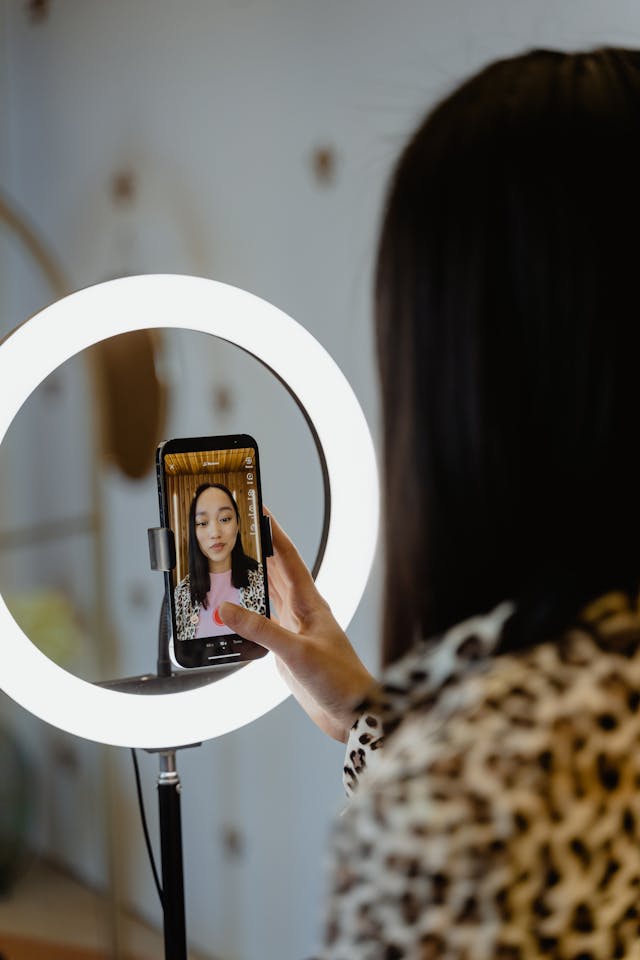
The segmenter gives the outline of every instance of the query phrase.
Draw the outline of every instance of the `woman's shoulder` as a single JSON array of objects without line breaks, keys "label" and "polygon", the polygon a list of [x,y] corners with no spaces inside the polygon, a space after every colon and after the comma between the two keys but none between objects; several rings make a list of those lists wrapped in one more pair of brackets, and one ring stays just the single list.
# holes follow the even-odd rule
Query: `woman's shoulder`
[{"label": "woman's shoulder", "polygon": [[504,627],[514,609],[512,603],[503,603],[484,615],[472,617],[458,624],[440,636],[429,641],[420,640],[399,660],[386,669],[374,694],[363,706],[363,712],[375,713],[385,718],[385,734],[389,735],[410,710],[432,708],[444,692],[457,686],[461,680],[486,669],[500,641]]},{"label": "woman's shoulder", "polygon": [[[495,654],[505,624],[513,608],[506,603],[487,616],[474,618],[448,631],[435,646],[421,645],[384,673],[378,695],[367,704],[350,739],[351,761],[357,767],[367,767],[372,743],[385,746],[376,759],[375,777],[405,775],[426,770],[437,755],[472,754],[478,771],[498,771],[501,777],[513,778],[512,764],[529,764],[533,770],[539,756],[560,743],[560,733],[580,744],[595,744],[604,751],[603,731],[636,724],[640,735],[640,618],[636,607],[617,594],[602,598],[584,612],[582,621],[559,638],[518,653]],[[635,705],[637,717],[628,704]]]},{"label": "woman's shoulder", "polygon": [[352,793],[365,771],[367,776],[382,763],[389,764],[390,748],[380,749],[401,724],[406,735],[408,717],[412,714],[432,714],[443,697],[457,690],[462,679],[487,669],[492,654],[499,642],[504,625],[513,611],[513,606],[505,602],[486,615],[470,618],[430,641],[420,641],[404,656],[385,670],[380,683],[360,707],[359,716],[350,733],[344,770],[344,784],[348,794]]}]

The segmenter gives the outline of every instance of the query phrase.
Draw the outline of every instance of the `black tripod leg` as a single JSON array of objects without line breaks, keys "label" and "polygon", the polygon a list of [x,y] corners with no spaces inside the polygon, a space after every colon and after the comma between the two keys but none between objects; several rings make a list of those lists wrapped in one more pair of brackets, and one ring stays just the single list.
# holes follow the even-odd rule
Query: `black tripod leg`
[{"label": "black tripod leg", "polygon": [[165,953],[165,960],[187,960],[181,825],[180,796],[180,782],[175,763],[175,751],[160,754],[160,772],[158,782],[162,875]]}]

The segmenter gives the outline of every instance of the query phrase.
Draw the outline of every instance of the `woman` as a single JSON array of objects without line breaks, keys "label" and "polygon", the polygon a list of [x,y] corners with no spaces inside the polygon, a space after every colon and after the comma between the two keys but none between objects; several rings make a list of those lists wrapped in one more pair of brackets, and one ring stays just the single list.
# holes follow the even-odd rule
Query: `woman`
[{"label": "woman", "polygon": [[189,513],[189,573],[175,588],[175,600],[178,641],[227,635],[231,632],[220,617],[219,607],[222,602],[230,601],[264,615],[266,609],[265,604],[263,570],[262,565],[245,553],[242,546],[239,512],[236,502],[228,488],[221,484],[206,483],[198,486],[191,503]]},{"label": "woman", "polygon": [[349,742],[345,776],[353,798],[334,840],[331,905],[323,956],[330,958],[420,958],[604,960],[640,956],[640,517],[636,457],[640,336],[635,228],[640,219],[640,53],[605,49],[576,55],[540,50],[493,64],[462,85],[426,118],[399,159],[388,196],[377,260],[376,321],[384,432],[386,575],[383,644],[386,672],[375,686],[320,596],[291,544],[275,524],[273,592],[283,614],[279,625],[224,604],[224,622],[277,653],[297,697],[324,731]]}]

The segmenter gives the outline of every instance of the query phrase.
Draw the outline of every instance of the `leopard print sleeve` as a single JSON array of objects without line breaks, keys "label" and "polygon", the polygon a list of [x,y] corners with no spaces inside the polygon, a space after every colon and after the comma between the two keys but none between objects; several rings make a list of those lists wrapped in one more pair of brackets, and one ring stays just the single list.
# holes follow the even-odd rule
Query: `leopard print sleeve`
[{"label": "leopard print sleeve", "polygon": [[382,682],[360,706],[358,718],[350,731],[343,770],[343,783],[347,796],[352,796],[365,771],[371,776],[377,767],[385,737],[390,736],[407,713],[413,709],[428,709],[437,702],[441,692],[456,681],[461,675],[482,665],[498,645],[505,622],[514,610],[512,604],[504,603],[485,616],[471,618],[455,626],[434,642],[418,642],[408,654],[386,671]]},{"label": "leopard print sleeve", "polygon": [[189,623],[192,610],[190,592],[190,579],[188,574],[176,587],[174,597],[176,617],[177,637],[178,641],[184,641],[191,638],[189,634],[193,635],[195,631],[195,627]]},{"label": "leopard print sleeve", "polygon": [[382,718],[369,710],[364,708],[351,728],[347,744],[346,754],[343,770],[343,784],[348,797],[352,796],[365,769],[371,775],[375,769],[378,752],[382,746],[384,741]]}]

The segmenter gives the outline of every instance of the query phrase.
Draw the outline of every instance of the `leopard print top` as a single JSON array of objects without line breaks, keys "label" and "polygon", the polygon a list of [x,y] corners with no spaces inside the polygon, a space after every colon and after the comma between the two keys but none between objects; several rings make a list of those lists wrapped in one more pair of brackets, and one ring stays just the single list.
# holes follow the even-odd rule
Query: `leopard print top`
[{"label": "leopard print top", "polygon": [[[190,593],[190,579],[188,573],[176,587],[174,593],[178,641],[194,640],[201,608],[201,603],[192,604]],[[249,585],[240,589],[240,605],[262,615],[266,615],[266,608],[264,582],[263,565],[259,564],[257,569],[248,571]]]},{"label": "leopard print top", "polygon": [[547,957],[557,960],[609,960],[640,957],[640,607],[638,599],[613,592],[589,605],[561,640],[518,653],[492,656],[512,607],[507,604],[449,630],[437,646],[422,644],[386,672],[381,688],[352,729],[344,775],[352,800],[335,828],[331,894],[322,960],[529,960]]}]

